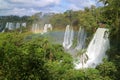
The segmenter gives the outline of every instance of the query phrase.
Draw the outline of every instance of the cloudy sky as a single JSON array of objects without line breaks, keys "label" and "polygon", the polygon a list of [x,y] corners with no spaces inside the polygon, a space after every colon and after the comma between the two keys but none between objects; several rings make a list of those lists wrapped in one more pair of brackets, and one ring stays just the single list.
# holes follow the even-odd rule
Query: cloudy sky
[{"label": "cloudy sky", "polygon": [[0,16],[11,15],[17,15],[21,16],[26,15],[31,15],[38,12],[45,12],[43,13],[50,12],[56,12],[54,13],[64,12],[64,11],[72,9],[73,10],[81,10],[85,7],[90,7],[92,5],[98,6],[102,4],[98,3],[97,4],[97,0],[0,0]]}]

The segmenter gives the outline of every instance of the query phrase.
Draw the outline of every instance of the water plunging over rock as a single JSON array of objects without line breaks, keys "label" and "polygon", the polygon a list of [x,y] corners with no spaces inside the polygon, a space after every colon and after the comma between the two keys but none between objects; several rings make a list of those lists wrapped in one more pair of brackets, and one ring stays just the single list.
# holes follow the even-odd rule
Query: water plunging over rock
[{"label": "water plunging over rock", "polygon": [[11,22],[7,22],[6,25],[2,31],[3,32],[5,32],[6,28],[7,30],[11,30],[20,29],[22,27],[26,27],[26,23],[25,22],[23,23],[18,23],[20,22],[15,23]]},{"label": "water plunging over rock", "polygon": [[14,27],[14,23],[10,23],[12,22],[6,24],[6,28],[9,30],[14,30],[15,26]]},{"label": "water plunging over rock", "polygon": [[4,33],[6,28],[8,28],[9,24],[7,21],[5,28],[2,30],[2,33]]},{"label": "water plunging over rock", "polygon": [[47,28],[48,24],[45,24],[44,26],[43,33],[46,33],[47,32]]},{"label": "water plunging over rock", "polygon": [[[44,27],[41,27],[37,24],[33,24],[32,28],[32,32],[35,33],[39,33],[43,34],[48,32],[48,30],[52,31],[52,25],[50,24],[45,24]],[[43,29],[42,30],[42,28],[43,28]]]},{"label": "water plunging over rock", "polygon": [[68,49],[72,46],[73,42],[72,43],[74,35],[74,34],[72,26],[70,29],[70,25],[67,25],[64,36],[63,47],[66,49]]},{"label": "water plunging over rock", "polygon": [[43,33],[49,32],[48,31],[49,28],[52,32],[52,25],[50,24],[45,24],[43,31]]},{"label": "water plunging over rock", "polygon": [[26,23],[25,22],[21,24],[22,27],[26,27]]},{"label": "water plunging over rock", "polygon": [[81,49],[85,48],[85,43],[86,37],[86,33],[83,27],[82,29],[80,26],[79,30],[77,40],[78,38],[77,43],[77,45],[75,49],[80,51]]},{"label": "water plunging over rock", "polygon": [[16,23],[16,29],[20,28],[20,23]]},{"label": "water plunging over rock", "polygon": [[[78,62],[79,60],[79,63],[75,63],[76,67],[75,66],[76,69],[83,68],[89,68],[87,67],[92,68],[94,68],[99,64],[102,62],[103,57],[105,57],[105,53],[107,50],[107,48],[108,50],[110,46],[109,42],[108,35],[109,34],[108,29],[102,28],[98,28],[95,34],[88,47],[86,53],[83,54],[87,54],[86,55],[88,58],[89,59],[84,58],[83,57],[81,61],[79,58]],[[86,61],[84,60],[86,59]]]},{"label": "water plunging over rock", "polygon": [[40,26],[39,28],[38,24],[33,24],[32,28],[32,32],[35,33],[40,33],[41,31]]}]

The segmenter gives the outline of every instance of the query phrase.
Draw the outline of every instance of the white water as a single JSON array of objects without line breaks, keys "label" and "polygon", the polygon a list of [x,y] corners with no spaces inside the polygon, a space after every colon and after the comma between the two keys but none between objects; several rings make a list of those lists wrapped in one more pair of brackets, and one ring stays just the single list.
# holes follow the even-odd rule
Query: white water
[{"label": "white water", "polygon": [[40,26],[39,28],[38,24],[33,24],[32,28],[32,32],[35,33],[40,33],[41,31]]},{"label": "white water", "polygon": [[5,28],[1,31],[4,32],[5,32],[6,29],[11,30],[19,29],[21,26],[26,27],[26,23],[22,23],[16,22],[18,23],[7,22]]},{"label": "white water", "polygon": [[43,33],[47,33],[48,31],[49,28],[51,32],[52,30],[52,25],[50,24],[45,24],[44,26]]},{"label": "white water", "polygon": [[21,26],[26,27],[26,23],[25,22],[21,24]]},{"label": "white water", "polygon": [[45,24],[44,26],[43,33],[46,33],[47,31],[48,24]]},{"label": "white water", "polygon": [[63,47],[66,49],[68,49],[72,46],[73,42],[72,43],[74,35],[73,28],[70,28],[70,25],[67,25],[64,36]]},{"label": "white water", "polygon": [[50,24],[48,24],[48,30],[49,28],[52,32],[52,25]]},{"label": "white water", "polygon": [[80,27],[79,30],[77,39],[78,39],[77,41],[77,45],[75,49],[80,51],[80,50],[85,48],[85,44],[86,36],[86,32],[83,30],[85,29]]},{"label": "white water", "polygon": [[4,33],[6,28],[7,28],[9,24],[8,23],[7,21],[5,28],[2,30],[2,33]]},{"label": "white water", "polygon": [[43,34],[48,32],[49,28],[50,30],[51,32],[52,30],[52,25],[50,24],[45,24],[42,30],[38,24],[33,24],[32,28],[32,32],[35,33],[39,33]]},{"label": "white water", "polygon": [[13,23],[9,22],[11,23],[7,23],[6,26],[6,28],[9,30],[14,30],[14,26],[15,27]]},{"label": "white water", "polygon": [[16,29],[20,28],[20,23],[16,23]]},{"label": "white water", "polygon": [[[81,61],[79,58],[78,62],[79,60],[79,63],[75,63],[76,67],[75,66],[76,69],[83,68],[89,68],[87,67],[92,68],[94,68],[99,64],[101,63],[103,58],[105,57],[105,53],[107,50],[107,48],[108,50],[110,46],[108,36],[108,29],[102,28],[98,28],[94,36],[89,45],[87,49],[87,52],[83,54],[86,54],[86,57],[88,57],[88,61],[86,58],[85,58],[84,57]],[[86,63],[85,60],[85,59],[86,59]]]}]

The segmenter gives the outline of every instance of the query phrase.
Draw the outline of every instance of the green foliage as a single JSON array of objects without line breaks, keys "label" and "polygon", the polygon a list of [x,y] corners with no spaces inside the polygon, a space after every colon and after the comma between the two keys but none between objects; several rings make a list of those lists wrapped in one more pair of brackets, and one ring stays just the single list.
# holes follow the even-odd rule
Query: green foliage
[{"label": "green foliage", "polygon": [[15,79],[19,80],[30,79],[37,79],[41,80],[46,79],[46,77],[42,77],[46,74],[48,74],[45,72],[47,72],[44,67],[45,66],[43,66],[45,62],[43,62],[45,61],[38,56],[38,55],[30,53],[27,55],[23,53],[23,50],[21,46],[25,44],[24,41],[25,33],[24,36],[19,34],[7,33],[9,34],[5,34],[6,36],[2,43],[2,45],[0,47],[0,52],[2,59],[0,65],[1,63],[2,72],[1,70],[3,77],[2,75],[2,79],[6,79],[11,80]]},{"label": "green foliage", "polygon": [[[111,47],[110,51],[109,49],[107,53],[107,54],[109,58],[108,60],[112,62],[112,64],[113,62],[117,70],[115,74],[116,80],[118,80],[120,78],[119,74],[120,76],[120,61],[119,63],[120,57],[120,53],[116,47]],[[113,56],[113,54],[114,54],[114,55]]]},{"label": "green foliage", "polygon": [[61,27],[64,28],[68,23],[69,25],[69,20],[66,18],[64,14],[56,14],[53,16],[52,17],[50,20],[50,22],[54,27],[61,28]]},{"label": "green foliage", "polygon": [[109,77],[109,79],[114,80],[116,80],[115,74],[116,76],[117,69],[114,63],[113,62],[109,62],[105,59],[104,58],[104,63],[100,64],[97,68],[100,72],[101,76],[106,77],[106,78]]},{"label": "green foliage", "polygon": [[65,75],[64,74],[65,78],[64,76],[63,80],[102,80],[102,76],[100,76],[100,74],[98,70],[94,69],[84,69],[78,70],[70,69],[70,71],[69,69]]},{"label": "green foliage", "polygon": [[[63,71],[72,68],[73,68],[72,59],[70,55],[65,53],[60,45],[54,45],[48,42],[48,40],[43,38],[35,38],[26,40],[25,36],[26,37],[28,34],[9,33],[4,33],[6,34],[0,34],[0,35],[4,35],[0,37],[1,38],[0,45],[0,69],[1,67],[0,74],[0,79],[17,80],[30,80],[28,79],[37,80],[47,80],[51,77],[49,76],[54,76],[54,73],[51,73],[55,71],[59,72],[55,75],[59,75],[65,72]],[[56,77],[54,77],[50,80],[52,80]],[[58,66],[58,70],[57,68]],[[54,69],[56,70],[53,70]]]}]

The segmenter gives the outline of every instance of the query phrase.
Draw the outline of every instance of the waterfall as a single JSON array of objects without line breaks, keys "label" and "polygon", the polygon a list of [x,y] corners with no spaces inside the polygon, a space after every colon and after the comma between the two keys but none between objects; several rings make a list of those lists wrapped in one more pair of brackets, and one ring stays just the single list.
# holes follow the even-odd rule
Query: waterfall
[{"label": "waterfall", "polygon": [[48,32],[48,29],[52,30],[52,25],[50,24],[45,24],[42,32],[42,28],[41,30],[39,26],[37,25],[39,24],[33,24],[32,28],[32,32],[35,33],[39,33],[43,34]]},{"label": "waterfall", "polygon": [[47,28],[48,24],[45,24],[44,26],[43,33],[46,33],[47,32]]},{"label": "waterfall", "polygon": [[13,26],[14,28],[13,23],[8,23],[8,27],[7,25],[8,30],[13,30]]},{"label": "waterfall", "polygon": [[78,38],[77,43],[77,45],[75,49],[80,51],[81,49],[85,48],[85,44],[86,36],[86,32],[83,30],[85,29],[80,27],[79,30],[77,40]]},{"label": "waterfall", "polygon": [[4,31],[7,27],[8,30],[14,30],[15,28],[14,23],[8,22],[7,21]]},{"label": "waterfall", "polygon": [[22,27],[26,27],[26,23],[25,22],[21,24]]},{"label": "waterfall", "polygon": [[69,49],[72,45],[73,37],[74,35],[73,28],[70,29],[70,25],[67,25],[66,28],[64,36],[63,46],[65,49]]},{"label": "waterfall", "polygon": [[[16,27],[15,23],[9,22],[8,23],[7,21],[6,26],[4,30],[7,28],[8,30],[12,30],[16,29]],[[18,25],[19,23],[16,24]],[[19,26],[20,26],[21,25],[19,25]]]},{"label": "waterfall", "polygon": [[[11,22],[7,22],[5,28],[1,31],[4,32],[5,32],[6,29],[11,30],[20,29],[22,27],[26,27],[26,23],[18,23],[20,22],[15,23]],[[21,32],[21,31],[20,30],[20,32]]]},{"label": "waterfall", "polygon": [[105,57],[105,53],[107,50],[107,48],[108,50],[110,46],[108,37],[109,33],[108,34],[108,29],[102,28],[98,28],[95,34],[88,47],[86,53],[83,53],[87,55],[88,59],[89,60],[85,60],[87,61],[82,64],[82,63],[81,59],[79,64],[75,63],[76,67],[74,68],[78,69],[83,67],[84,68],[89,68],[87,67],[92,68],[94,68],[99,64],[102,62],[103,57]]},{"label": "waterfall", "polygon": [[52,32],[52,25],[50,24],[45,24],[44,27],[42,35],[43,33],[47,33],[49,28]]},{"label": "waterfall", "polygon": [[16,29],[20,28],[20,23],[16,23]]},{"label": "waterfall", "polygon": [[48,28],[52,31],[52,25],[50,24],[48,24]]},{"label": "waterfall", "polygon": [[39,28],[38,24],[33,24],[32,28],[32,32],[35,33],[40,33],[40,26]]},{"label": "waterfall", "polygon": [[2,33],[4,33],[6,28],[8,28],[9,24],[7,21],[5,28],[2,30]]}]

